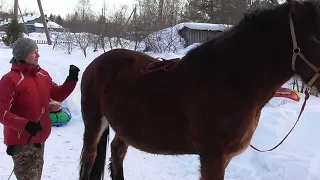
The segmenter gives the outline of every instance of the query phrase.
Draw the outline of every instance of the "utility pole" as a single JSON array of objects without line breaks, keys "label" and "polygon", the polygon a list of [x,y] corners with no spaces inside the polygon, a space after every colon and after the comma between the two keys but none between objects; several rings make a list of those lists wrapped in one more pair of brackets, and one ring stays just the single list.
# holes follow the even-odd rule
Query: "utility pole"
[{"label": "utility pole", "polygon": [[13,20],[17,20],[18,22],[18,0],[14,0],[14,13]]},{"label": "utility pole", "polygon": [[24,27],[27,35],[29,35],[26,25],[24,20],[23,15],[19,6],[18,7],[19,11],[21,16],[21,18],[23,22]]},{"label": "utility pole", "polygon": [[[41,16],[41,18],[43,22],[45,32],[47,39],[48,45],[52,45],[52,43],[49,33],[47,25],[46,18],[45,18],[41,2],[41,0],[37,0]],[[16,1],[18,0],[14,0]]]}]

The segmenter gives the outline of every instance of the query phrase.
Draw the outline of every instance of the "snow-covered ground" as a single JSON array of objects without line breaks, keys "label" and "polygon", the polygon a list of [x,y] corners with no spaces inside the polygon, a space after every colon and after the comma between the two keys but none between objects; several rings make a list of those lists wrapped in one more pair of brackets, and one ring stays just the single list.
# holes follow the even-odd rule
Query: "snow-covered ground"
[{"label": "snow-covered ground", "polygon": [[[320,144],[318,140],[320,139],[320,99],[316,97],[311,96],[299,123],[293,132],[282,145],[272,152],[261,153],[249,148],[243,153],[232,160],[226,170],[226,180],[320,180]],[[70,108],[73,118],[67,125],[60,127],[53,127],[51,135],[46,143],[45,154],[45,160],[43,176],[42,180],[63,180],[67,179],[74,180],[78,178],[79,158],[82,146],[83,126],[80,108],[80,84],[79,82],[73,94],[62,104]],[[198,180],[199,174],[199,164],[197,156],[172,156],[154,155],[145,153],[130,147],[124,162],[124,168],[125,178],[129,180]],[[297,117],[304,99],[302,94],[300,102],[289,101],[273,98],[271,105],[266,106],[262,111],[261,120],[252,141],[253,145],[260,149],[269,149],[278,143],[292,127]],[[61,84],[65,79],[68,73],[69,64],[74,64],[80,68],[80,78],[85,67],[96,57],[102,53],[102,51],[94,52],[90,49],[86,58],[80,51],[74,51],[71,56],[66,54],[62,51],[52,50],[52,47],[48,45],[39,45],[40,59],[41,66],[49,72],[56,83]],[[12,170],[13,166],[11,158],[5,152],[6,148],[3,144],[3,133],[0,134],[0,180],[7,180]],[[11,49],[0,45],[0,77],[10,69],[9,61],[11,57]],[[178,54],[153,54],[154,57],[171,58],[182,56],[184,50],[180,50]],[[109,173],[104,176],[109,180]],[[0,125],[0,133],[4,127]],[[15,179],[14,174],[10,179]],[[106,156],[110,157],[110,151]],[[113,137],[113,131],[110,136]]]}]

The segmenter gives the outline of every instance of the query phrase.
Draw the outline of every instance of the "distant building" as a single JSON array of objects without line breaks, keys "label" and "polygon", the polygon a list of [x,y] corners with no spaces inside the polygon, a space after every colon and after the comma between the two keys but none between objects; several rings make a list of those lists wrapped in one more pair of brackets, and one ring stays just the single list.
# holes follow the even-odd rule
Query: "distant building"
[{"label": "distant building", "polygon": [[[32,15],[24,16],[19,18],[19,23],[21,26],[22,30],[26,33],[26,31],[24,25],[24,23],[26,27],[29,34],[30,33],[36,32],[41,33],[45,32],[44,29],[44,28],[40,15],[34,15],[30,14]],[[60,25],[52,21],[51,21],[46,17],[47,26],[49,31],[54,32],[63,32],[64,30],[64,28]],[[11,20],[8,20],[0,22],[0,31],[6,31],[7,28],[9,23],[11,22]]]},{"label": "distant building", "polygon": [[150,51],[162,53],[165,52],[177,52],[180,48],[185,48],[193,44],[200,44],[206,42],[211,39],[215,37],[220,33],[229,28],[233,25],[221,24],[195,23],[181,23],[171,27],[169,27],[150,33],[147,37],[143,39],[143,43],[142,47],[143,51]]},{"label": "distant building", "polygon": [[175,26],[177,29],[178,33],[185,41],[184,47],[186,47],[191,45],[195,43],[203,43],[213,38],[223,31],[231,27],[233,26],[231,25],[223,24],[219,24],[199,23],[180,23]]}]

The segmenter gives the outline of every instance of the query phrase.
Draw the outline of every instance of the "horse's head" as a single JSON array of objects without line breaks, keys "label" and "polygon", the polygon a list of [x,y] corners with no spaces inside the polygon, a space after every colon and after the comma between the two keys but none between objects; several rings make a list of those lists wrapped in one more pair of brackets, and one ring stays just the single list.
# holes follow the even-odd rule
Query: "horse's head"
[{"label": "horse's head", "polygon": [[309,87],[315,85],[320,90],[320,74],[319,70],[320,66],[320,1],[310,0],[302,2],[299,2],[295,0],[287,0],[290,8],[289,15],[291,37],[293,45],[292,66],[293,71],[297,74],[306,82],[307,82]]}]

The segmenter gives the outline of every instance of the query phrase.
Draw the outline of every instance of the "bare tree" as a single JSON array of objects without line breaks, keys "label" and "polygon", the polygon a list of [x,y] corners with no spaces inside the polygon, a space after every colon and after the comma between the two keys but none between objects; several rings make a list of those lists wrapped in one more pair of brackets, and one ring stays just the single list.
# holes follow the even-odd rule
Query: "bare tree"
[{"label": "bare tree", "polygon": [[138,20],[142,22],[143,26],[145,29],[144,31],[148,33],[148,34],[156,30],[159,30],[158,23],[158,5],[152,2],[154,1],[151,0],[138,0],[137,9],[138,16]]},{"label": "bare tree", "polygon": [[98,44],[100,45],[104,52],[106,52],[105,50],[106,44],[105,46],[106,28],[106,23],[107,19],[106,16],[106,12],[107,8],[105,0],[103,2],[101,15],[99,19],[98,18],[98,23],[100,26],[100,30],[99,37],[97,41]]},{"label": "bare tree", "polygon": [[158,15],[158,28],[162,28],[163,26],[163,12],[164,8],[163,10],[164,6],[164,0],[159,0],[158,11],[159,12]]},{"label": "bare tree", "polygon": [[74,39],[74,34],[72,32],[68,31],[67,31],[63,33],[62,33],[60,37],[60,41],[59,42],[58,40],[56,45],[58,49],[61,49],[66,52],[66,53],[71,55],[72,51],[75,49],[76,45],[74,41],[75,37]]},{"label": "bare tree", "polygon": [[144,51],[151,51],[159,53],[171,52],[175,52],[183,47],[182,46],[183,43],[179,42],[182,40],[177,33],[176,29],[174,27],[171,27],[158,31],[152,33],[145,38],[144,41],[146,45],[146,50]]},{"label": "bare tree", "polygon": [[306,85],[306,84],[300,77],[302,85],[301,86],[300,92],[303,93],[305,89]]},{"label": "bare tree", "polygon": [[56,46],[60,43],[62,43],[60,42],[64,40],[62,38],[63,36],[63,32],[54,32],[56,33],[50,32],[50,36],[53,41],[53,42],[52,50],[54,50]]},{"label": "bare tree", "polygon": [[298,91],[300,91],[299,81],[300,77],[296,75],[295,75],[291,78],[290,83],[292,85],[292,89],[294,89]]},{"label": "bare tree", "polygon": [[[114,12],[110,12],[110,16],[108,17],[108,21],[106,25],[107,26],[105,30],[107,36],[108,36],[107,40],[108,39],[110,46],[117,46],[123,48],[124,48],[128,45],[127,44],[125,41],[121,41],[127,36],[126,29],[128,28],[127,23],[128,23],[128,19],[126,15],[129,14],[128,12],[129,7],[126,5],[122,5],[118,8],[114,7],[115,11]],[[109,37],[113,37],[116,39],[111,38]]]},{"label": "bare tree", "polygon": [[90,44],[91,41],[92,43],[92,34],[88,33],[75,33],[74,36],[76,43],[78,47],[83,53],[86,58],[87,55],[87,49]]},{"label": "bare tree", "polygon": [[5,0],[0,0],[0,12],[4,12],[5,10],[5,6],[7,5]]},{"label": "bare tree", "polygon": [[98,43],[105,53],[106,51],[106,47],[105,38],[101,33],[99,40],[98,38]]},{"label": "bare tree", "polygon": [[318,97],[319,93],[318,89],[314,86],[312,86],[311,89],[310,94],[315,96]]},{"label": "bare tree", "polygon": [[181,16],[183,9],[183,1],[179,0],[166,0],[164,6],[164,22],[162,28],[166,27],[170,27],[176,25],[176,24],[181,22]]},{"label": "bare tree", "polygon": [[68,28],[73,32],[87,32],[94,33],[91,31],[94,31],[96,29],[92,27],[96,24],[96,17],[94,13],[91,8],[91,5],[90,0],[78,0],[78,2],[73,12],[69,14],[66,15],[66,18],[64,22],[64,27]]},{"label": "bare tree", "polygon": [[[289,85],[292,85],[292,89],[296,90],[301,93],[304,93],[305,89],[306,91],[307,86],[306,82],[299,76],[298,75],[294,75],[289,81]],[[314,95],[314,96],[318,97],[319,93],[318,89],[314,86],[309,87],[311,88],[310,91],[310,95]],[[300,85],[301,83],[301,87]]]},{"label": "bare tree", "polygon": [[8,4],[5,0],[0,0],[0,21],[4,20],[8,20],[8,18],[12,18],[13,14],[13,7],[9,5]]},{"label": "bare tree", "polygon": [[102,6],[101,10],[101,14],[98,14],[96,20],[91,22],[91,27],[92,31],[89,31],[93,34],[94,34],[92,41],[92,43],[94,47],[94,52],[98,51],[98,46],[101,46],[105,53],[105,41],[104,39],[106,35],[106,23],[107,19],[106,15],[107,7],[105,1],[106,0],[104,0]]},{"label": "bare tree", "polygon": [[90,0],[78,0],[78,2],[75,9],[79,14],[79,16],[81,21],[85,21],[88,16],[88,14],[93,14],[92,10],[91,9],[91,4]]},{"label": "bare tree", "polygon": [[92,37],[90,45],[91,44],[92,44],[94,49],[94,52],[98,51],[98,48],[100,36],[98,35],[93,34]]},{"label": "bare tree", "polygon": [[142,21],[138,21],[137,9],[136,5],[133,10],[133,12],[132,21],[130,21],[129,26],[127,32],[128,30],[129,35],[128,39],[134,41],[134,45],[133,49],[136,50],[143,50],[144,48],[143,46],[142,49],[140,45],[144,43],[142,41],[146,36],[147,34],[143,32],[143,26],[141,22]]}]

